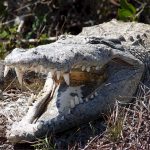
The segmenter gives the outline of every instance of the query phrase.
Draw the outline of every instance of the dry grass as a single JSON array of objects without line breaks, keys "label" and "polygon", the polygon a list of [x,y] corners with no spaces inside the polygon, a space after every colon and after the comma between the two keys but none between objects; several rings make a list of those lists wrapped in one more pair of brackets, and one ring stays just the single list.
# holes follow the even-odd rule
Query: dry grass
[{"label": "dry grass", "polygon": [[107,128],[103,136],[101,136],[95,140],[91,140],[90,144],[84,148],[84,150],[95,149],[109,150],[113,149],[122,150],[126,149],[135,150],[149,150],[150,148],[150,89],[143,85],[144,86],[141,86],[138,92],[137,97],[134,103],[130,104],[129,105],[125,107],[121,106],[117,103],[113,112],[107,121]]}]

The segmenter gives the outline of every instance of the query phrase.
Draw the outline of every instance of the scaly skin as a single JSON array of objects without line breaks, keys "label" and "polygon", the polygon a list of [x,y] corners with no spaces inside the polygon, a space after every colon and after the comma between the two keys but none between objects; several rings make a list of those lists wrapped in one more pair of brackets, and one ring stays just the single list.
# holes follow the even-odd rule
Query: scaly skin
[{"label": "scaly skin", "polygon": [[[130,101],[137,88],[145,69],[147,72],[149,65],[150,31],[150,26],[148,25],[137,23],[124,23],[113,20],[110,22],[106,23],[84,29],[80,35],[74,36],[63,36],[57,41],[51,44],[40,46],[30,49],[27,51],[23,49],[14,49],[5,59],[6,68],[5,71],[5,76],[10,67],[15,68],[20,83],[22,83],[22,75],[25,70],[33,70],[34,67],[40,72],[48,74],[44,88],[37,96],[35,102],[21,122],[14,123],[7,137],[12,142],[32,141],[49,133],[54,132],[60,132],[98,118],[103,113],[107,113],[113,106],[116,100],[122,101],[126,103]],[[101,84],[97,79],[97,86],[91,91],[89,85],[75,86],[70,85],[69,76],[69,71],[73,72],[77,67],[82,68],[82,72],[86,67],[86,73],[90,72],[95,73],[100,76],[101,70],[107,74],[107,78]],[[59,75],[64,77],[66,83],[59,80]],[[96,66],[104,68],[97,71]],[[146,63],[148,67],[144,67]]]}]

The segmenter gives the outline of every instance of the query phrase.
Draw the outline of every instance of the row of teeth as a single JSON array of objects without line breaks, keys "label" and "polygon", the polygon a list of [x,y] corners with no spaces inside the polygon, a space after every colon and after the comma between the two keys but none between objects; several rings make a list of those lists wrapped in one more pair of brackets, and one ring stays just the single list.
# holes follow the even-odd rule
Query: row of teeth
[{"label": "row of teeth", "polygon": [[90,72],[91,68],[94,68],[96,70],[100,70],[101,68],[101,66],[90,67],[89,65],[89,67],[77,65],[72,67],[75,68],[81,68],[82,71],[85,71]]},{"label": "row of teeth", "polygon": [[[56,71],[56,69],[52,69],[48,72],[51,72],[51,74],[53,77],[55,73],[57,77],[57,80],[59,80],[61,76],[62,75],[64,79],[64,80],[68,86],[69,84],[70,86],[70,80],[69,73],[65,73],[61,74],[61,71]],[[22,69],[15,67],[15,70],[18,80],[21,85],[23,84],[23,75],[25,71],[22,70]],[[7,66],[5,66],[4,72],[4,76],[5,78],[11,68]],[[48,73],[47,71],[46,74]]]},{"label": "row of teeth", "polygon": [[[33,71],[37,73],[37,72],[41,73],[39,72],[47,74],[48,72],[52,72],[51,73],[53,77],[55,73],[58,81],[62,75],[64,79],[64,80],[68,86],[69,84],[70,86],[70,80],[69,73],[62,73],[61,71],[57,71],[57,69],[49,69],[51,70],[45,69],[41,66],[40,67],[30,68],[29,70]],[[25,68],[19,68],[15,67],[16,74],[19,82],[22,86],[23,80],[23,75],[25,71]],[[72,68],[81,68],[82,71],[87,71],[88,73],[91,69],[91,67],[88,67],[77,65]],[[5,78],[11,68],[9,66],[5,66],[4,72],[4,76]],[[95,68],[94,66],[95,70],[100,70],[101,68],[100,66],[96,66]]]},{"label": "row of teeth", "polygon": [[[47,73],[51,70],[55,70],[54,71],[58,69],[52,69],[48,70],[50,69],[45,69],[41,66],[37,66],[39,67],[35,67],[27,68],[29,69],[27,70],[33,71],[37,73]],[[81,68],[82,71],[85,71],[90,72],[90,71],[92,68],[96,70],[99,70],[103,67],[99,66],[91,66],[93,67],[87,66],[89,67],[78,65],[74,65],[72,68],[78,69],[76,68]],[[5,74],[4,76],[6,76],[8,72],[11,68],[12,67],[6,66],[5,67],[4,75]],[[23,71],[21,72],[25,72],[27,69],[26,69],[22,67],[22,68],[19,69]]]},{"label": "row of teeth", "polygon": [[[71,114],[71,109],[78,105],[79,104],[84,103],[83,99],[78,97],[79,96],[75,96],[74,99],[73,98],[70,102],[70,109],[68,110],[68,114]],[[90,97],[85,99],[86,103],[87,102],[97,96],[98,96],[98,93],[97,92],[93,92],[95,93],[90,96]],[[55,122],[59,119],[57,118],[58,117],[54,118],[53,119],[49,121],[49,124],[53,123],[51,122]],[[64,120],[65,118],[65,116],[63,116],[62,115],[61,120]]]},{"label": "row of teeth", "polygon": [[[83,103],[83,99],[78,97],[79,96],[75,96],[74,99],[73,98],[70,102],[70,107],[73,108],[77,105],[81,103]],[[92,99],[96,96],[98,96],[98,94],[99,93],[95,92],[89,96],[85,98],[86,103],[87,102],[91,99]]]}]

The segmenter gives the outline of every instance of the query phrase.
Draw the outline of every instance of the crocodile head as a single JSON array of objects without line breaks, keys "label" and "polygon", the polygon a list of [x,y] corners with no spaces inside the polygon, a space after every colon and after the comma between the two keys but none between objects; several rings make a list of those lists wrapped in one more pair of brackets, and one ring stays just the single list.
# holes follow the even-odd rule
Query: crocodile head
[{"label": "crocodile head", "polygon": [[[47,78],[44,86],[37,96],[34,97],[35,101],[24,118],[18,123],[14,123],[8,137],[10,141],[14,142],[31,141],[48,133],[55,132],[60,132],[70,128],[97,118],[103,113],[108,111],[112,107],[116,100],[122,99],[123,97],[127,97],[127,99],[132,96],[136,89],[143,72],[143,63],[128,52],[128,47],[124,48],[120,39],[105,38],[81,36],[72,36],[62,37],[57,41],[53,43],[26,50],[18,48],[14,49],[5,59],[5,76],[10,68],[15,68],[16,74],[21,84],[22,82],[23,75],[26,71],[31,70],[40,73],[46,74]],[[130,49],[132,46],[129,46]]]}]

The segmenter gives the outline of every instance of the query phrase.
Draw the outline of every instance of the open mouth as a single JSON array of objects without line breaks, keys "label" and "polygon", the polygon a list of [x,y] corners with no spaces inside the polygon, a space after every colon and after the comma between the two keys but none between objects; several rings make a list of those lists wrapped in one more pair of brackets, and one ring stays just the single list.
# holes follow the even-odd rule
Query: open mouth
[{"label": "open mouth", "polygon": [[[25,73],[31,71],[35,72],[39,74],[46,74],[47,76],[45,83],[41,91],[36,95],[32,94],[29,100],[30,105],[34,106],[37,110],[33,114],[29,113],[30,117],[27,117],[29,123],[34,123],[44,117],[44,120],[49,120],[55,118],[59,115],[64,115],[70,113],[70,110],[76,106],[82,103],[87,102],[92,100],[98,95],[97,90],[104,81],[106,81],[107,77],[106,72],[106,66],[101,67],[97,66],[87,67],[78,65],[74,65],[70,71],[70,72],[65,73],[61,71],[57,71],[56,69],[52,69],[48,71],[47,70],[49,69],[44,69],[41,67],[26,69],[22,69],[25,68],[24,66],[20,67],[15,67],[16,74],[20,84],[23,84],[23,77]],[[8,67],[6,67],[5,70],[5,77],[8,71]],[[41,68],[38,71],[37,68]]]},{"label": "open mouth", "polygon": [[[77,36],[66,35],[60,38],[56,42],[28,49],[16,48],[7,56],[4,61],[6,66],[4,72],[4,76],[6,76],[10,68],[15,68],[16,74],[21,85],[22,84],[24,73],[29,71],[47,75],[43,88],[36,95],[32,94],[29,100],[31,100],[31,105],[28,110],[28,111],[21,121],[13,123],[10,133],[6,136],[11,140],[16,142],[26,140],[32,141],[36,139],[36,137],[42,137],[42,136],[52,132],[61,132],[84,123],[88,122],[97,118],[101,115],[110,111],[113,107],[116,101],[122,101],[126,103],[130,102],[134,95],[143,75],[145,67],[144,62],[147,55],[144,54],[147,47],[145,43],[143,52],[143,41],[142,44],[139,40],[132,41],[128,39],[132,34],[135,39],[139,30],[141,31],[140,35],[146,32],[146,27],[138,25],[138,26],[126,23],[124,28],[121,27],[125,25],[121,23],[114,23],[117,21],[112,21],[111,23],[99,25],[97,26],[95,32],[93,27]],[[123,39],[120,39],[120,34]]]}]

